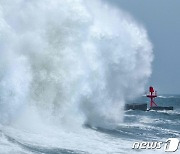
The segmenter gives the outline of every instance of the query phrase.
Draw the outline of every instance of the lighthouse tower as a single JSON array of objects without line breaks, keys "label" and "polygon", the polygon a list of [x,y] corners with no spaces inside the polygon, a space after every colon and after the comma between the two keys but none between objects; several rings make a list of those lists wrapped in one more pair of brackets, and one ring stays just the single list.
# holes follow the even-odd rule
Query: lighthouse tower
[{"label": "lighthouse tower", "polygon": [[154,100],[157,96],[157,93],[151,85],[149,88],[149,93],[145,96],[149,98],[150,98],[150,106],[149,110],[147,107],[147,103],[142,104],[141,102],[140,104],[136,103],[126,104],[125,106],[125,110],[138,110],[147,111],[156,110],[154,111],[163,110],[173,110],[173,106],[157,106],[157,105]]},{"label": "lighthouse tower", "polygon": [[151,107],[156,106],[157,108],[157,105],[154,101],[154,100],[157,96],[157,92],[153,90],[155,89],[151,86],[149,88],[149,94],[145,95],[149,98],[150,98],[150,108],[153,108]]}]

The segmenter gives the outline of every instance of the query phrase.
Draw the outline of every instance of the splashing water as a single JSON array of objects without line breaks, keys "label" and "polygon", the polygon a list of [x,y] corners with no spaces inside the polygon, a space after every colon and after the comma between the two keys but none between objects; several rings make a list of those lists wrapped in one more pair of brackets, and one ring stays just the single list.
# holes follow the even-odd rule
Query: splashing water
[{"label": "splashing water", "polygon": [[0,3],[0,119],[2,123],[7,123],[13,119],[28,106],[33,106],[41,114],[42,118],[46,118],[50,120],[54,119],[62,124],[69,123],[80,122],[80,124],[87,123],[93,126],[106,127],[110,127],[121,121],[123,116],[123,108],[125,101],[137,96],[142,93],[146,82],[151,73],[152,51],[152,46],[148,39],[146,31],[142,26],[138,24],[126,13],[110,6],[99,0],[86,1],[80,0],[31,0],[33,1],[21,0],[14,1],[6,0],[1,0]]}]

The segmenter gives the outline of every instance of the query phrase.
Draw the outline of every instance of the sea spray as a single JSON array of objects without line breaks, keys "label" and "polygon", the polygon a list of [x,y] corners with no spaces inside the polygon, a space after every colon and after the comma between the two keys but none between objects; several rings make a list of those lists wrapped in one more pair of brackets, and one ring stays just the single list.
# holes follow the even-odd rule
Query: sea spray
[{"label": "sea spray", "polygon": [[42,0],[32,1],[20,0],[16,1],[4,0],[0,0],[0,17],[0,64],[0,113],[2,122],[15,118],[17,113],[22,112],[24,106],[34,106],[41,114],[43,120],[45,112],[51,121],[53,119],[63,125],[70,123],[86,123],[92,126],[99,127],[112,127],[122,120],[123,114],[123,108],[125,101],[134,97],[142,93],[146,82],[151,73],[152,51],[152,46],[148,39],[146,31],[142,25],[138,24],[126,13],[111,6],[100,0],[85,1],[79,0]]}]

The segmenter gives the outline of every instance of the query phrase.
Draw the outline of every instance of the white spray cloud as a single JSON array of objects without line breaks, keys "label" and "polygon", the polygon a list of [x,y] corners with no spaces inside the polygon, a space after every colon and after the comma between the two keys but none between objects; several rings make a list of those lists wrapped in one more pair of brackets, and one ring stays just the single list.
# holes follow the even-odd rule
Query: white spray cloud
[{"label": "white spray cloud", "polygon": [[[125,101],[142,93],[146,82],[151,73],[152,51],[152,46],[148,39],[146,31],[142,26],[138,24],[127,14],[106,4],[102,1],[98,0],[89,1],[75,0],[40,0],[34,1],[20,0],[16,1],[2,0],[0,2],[1,7],[0,18],[0,59],[1,63],[0,70],[0,96],[1,100],[0,104],[5,109],[0,114],[6,113],[10,116],[20,110],[23,105],[33,105],[40,111],[45,111],[49,116],[53,117],[62,124],[67,123],[72,123],[75,121],[85,122],[93,126],[110,127],[121,121],[123,113],[123,108]],[[3,121],[4,116],[1,116]]]}]

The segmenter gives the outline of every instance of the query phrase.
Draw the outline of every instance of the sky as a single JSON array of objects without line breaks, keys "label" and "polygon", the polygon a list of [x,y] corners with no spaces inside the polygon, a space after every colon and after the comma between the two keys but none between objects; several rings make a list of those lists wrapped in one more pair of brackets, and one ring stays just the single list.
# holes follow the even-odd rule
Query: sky
[{"label": "sky", "polygon": [[147,31],[150,39],[153,45],[154,56],[154,60],[152,66],[152,74],[147,86],[151,85],[161,94],[180,94],[180,0],[105,0],[107,1],[117,7],[118,7],[127,12],[136,19],[139,23],[143,24]]}]

